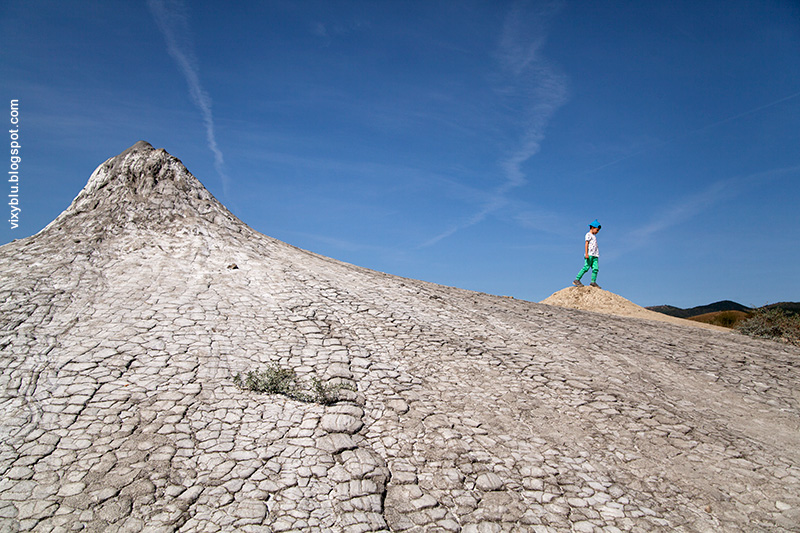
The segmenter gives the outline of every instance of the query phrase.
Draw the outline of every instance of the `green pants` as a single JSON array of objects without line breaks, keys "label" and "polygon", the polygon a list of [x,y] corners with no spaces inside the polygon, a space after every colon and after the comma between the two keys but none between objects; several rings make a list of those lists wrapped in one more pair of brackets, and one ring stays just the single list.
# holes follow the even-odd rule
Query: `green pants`
[{"label": "green pants", "polygon": [[576,280],[580,281],[584,274],[591,269],[592,271],[591,281],[595,283],[597,278],[599,267],[599,258],[596,256],[590,256],[585,259],[585,263],[584,266],[577,276]]}]

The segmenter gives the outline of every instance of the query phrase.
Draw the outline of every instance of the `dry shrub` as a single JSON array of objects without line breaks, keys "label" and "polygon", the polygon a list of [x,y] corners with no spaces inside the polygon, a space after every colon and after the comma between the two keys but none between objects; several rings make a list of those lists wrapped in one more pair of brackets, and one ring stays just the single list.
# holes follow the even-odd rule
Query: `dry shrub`
[{"label": "dry shrub", "polygon": [[740,322],[736,325],[736,329],[740,332],[751,337],[772,339],[785,341],[795,345],[800,345],[800,315],[796,314],[792,315],[779,308],[762,308],[755,309],[749,318]]},{"label": "dry shrub", "polygon": [[320,403],[326,405],[330,405],[339,401],[338,391],[343,389],[354,390],[352,385],[340,383],[328,384],[313,376],[310,388],[306,386],[299,379],[294,370],[281,368],[275,364],[261,371],[249,371],[244,375],[237,373],[233,380],[235,384],[241,388],[255,392],[270,394],[280,394],[297,401]]}]

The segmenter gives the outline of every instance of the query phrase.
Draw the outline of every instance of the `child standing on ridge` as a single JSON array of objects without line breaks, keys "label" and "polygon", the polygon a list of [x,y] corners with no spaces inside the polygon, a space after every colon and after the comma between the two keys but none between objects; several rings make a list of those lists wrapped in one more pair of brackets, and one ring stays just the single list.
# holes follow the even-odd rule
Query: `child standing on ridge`
[{"label": "child standing on ridge", "polygon": [[589,226],[589,231],[585,236],[585,262],[584,266],[573,282],[574,285],[579,287],[583,285],[580,280],[588,270],[592,269],[591,282],[592,287],[601,288],[596,282],[599,268],[599,253],[596,235],[602,227],[596,218]]}]

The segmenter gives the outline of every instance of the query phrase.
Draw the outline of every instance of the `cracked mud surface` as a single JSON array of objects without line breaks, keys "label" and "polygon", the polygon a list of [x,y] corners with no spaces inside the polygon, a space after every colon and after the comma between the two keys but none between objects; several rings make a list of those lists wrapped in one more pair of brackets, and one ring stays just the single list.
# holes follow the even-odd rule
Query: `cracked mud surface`
[{"label": "cracked mud surface", "polygon": [[[255,232],[234,218],[172,157],[141,142],[100,167],[71,207],[41,233],[0,248],[0,531],[538,531],[800,531],[800,352],[798,348],[727,333],[561,308],[481,294],[380,274],[305,252]],[[326,406],[236,388],[233,375],[273,364],[294,369],[301,378],[349,384],[338,403]]]}]

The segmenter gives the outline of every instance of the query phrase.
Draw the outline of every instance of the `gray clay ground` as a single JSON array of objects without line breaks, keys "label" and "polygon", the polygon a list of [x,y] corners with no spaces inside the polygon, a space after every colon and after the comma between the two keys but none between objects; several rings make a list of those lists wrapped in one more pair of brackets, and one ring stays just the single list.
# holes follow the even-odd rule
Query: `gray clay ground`
[{"label": "gray clay ground", "polygon": [[[721,332],[554,307],[434,285],[373,272],[305,252],[255,232],[234,218],[170,154],[139,143],[99,168],[71,207],[39,235],[0,247],[0,531],[252,531],[461,531],[465,532],[800,531],[800,351],[795,347]],[[304,379],[319,378],[352,386],[335,405],[327,406],[245,391],[233,385],[234,374],[270,364],[293,368]]]}]

